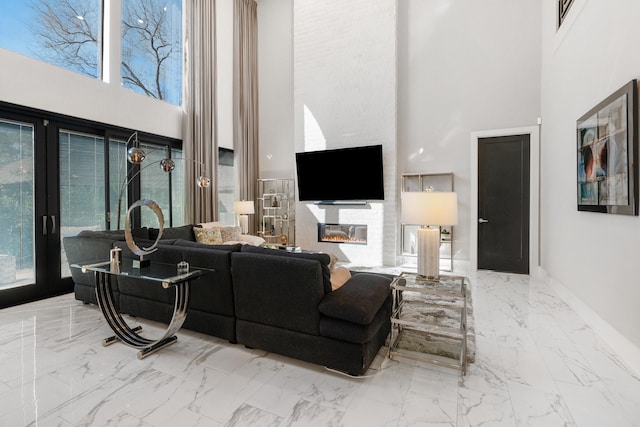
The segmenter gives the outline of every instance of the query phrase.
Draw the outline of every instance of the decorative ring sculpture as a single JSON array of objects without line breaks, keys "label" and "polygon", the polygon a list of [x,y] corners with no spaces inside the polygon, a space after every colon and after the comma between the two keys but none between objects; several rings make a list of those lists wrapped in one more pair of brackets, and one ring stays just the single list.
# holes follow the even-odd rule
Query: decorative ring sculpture
[{"label": "decorative ring sculpture", "polygon": [[[158,243],[162,236],[164,225],[164,217],[162,212],[157,203],[149,199],[140,199],[132,204],[127,211],[125,221],[125,240],[129,249],[135,254],[141,257],[148,255],[156,251]],[[141,207],[143,206],[147,206],[156,214],[159,225],[159,230],[158,235],[153,245],[141,249],[136,245],[132,236],[130,215],[133,209],[137,207]]]}]

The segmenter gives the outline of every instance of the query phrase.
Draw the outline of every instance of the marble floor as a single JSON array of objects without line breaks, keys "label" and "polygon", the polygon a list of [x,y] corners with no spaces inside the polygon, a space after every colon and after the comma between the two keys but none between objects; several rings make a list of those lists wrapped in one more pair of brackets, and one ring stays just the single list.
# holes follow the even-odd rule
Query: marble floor
[{"label": "marble floor", "polygon": [[[407,426],[640,426],[640,377],[630,372],[592,329],[556,295],[547,283],[526,276],[481,272],[471,275],[477,347],[476,363],[470,365],[466,377],[449,368],[384,358],[382,352],[364,377],[355,379],[306,363],[254,350],[182,329],[177,343],[143,360],[136,359],[136,351],[118,343],[104,349],[99,342],[110,333],[96,306],[80,304],[70,295],[0,310],[0,426]],[[161,331],[160,325],[142,322],[149,334]]]}]

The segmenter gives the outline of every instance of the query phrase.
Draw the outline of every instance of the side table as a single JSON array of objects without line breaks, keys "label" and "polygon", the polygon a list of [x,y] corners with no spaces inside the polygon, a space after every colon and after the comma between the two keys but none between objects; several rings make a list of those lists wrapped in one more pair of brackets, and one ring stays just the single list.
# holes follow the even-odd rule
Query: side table
[{"label": "side table", "polygon": [[[457,369],[466,375],[467,357],[467,299],[468,279],[462,276],[446,275],[441,275],[437,281],[425,279],[414,273],[403,272],[391,283],[393,306],[391,318],[391,330],[389,344],[389,358],[397,356]],[[451,359],[431,354],[402,345],[405,331],[411,331],[414,338],[426,340],[430,337],[439,337],[460,342],[460,351],[458,359]],[[406,314],[412,308],[431,307],[440,307],[437,303],[438,298],[456,299],[460,303],[452,308],[456,315],[456,324],[459,317],[459,327],[447,327],[434,322],[426,316],[415,316],[411,318]]]},{"label": "side table", "polygon": [[[103,346],[107,346],[119,340],[130,347],[139,349],[138,358],[141,359],[177,341],[176,334],[186,320],[189,300],[189,282],[213,270],[192,267],[186,272],[178,272],[177,265],[152,262],[149,267],[141,268],[133,268],[133,259],[124,259],[118,263],[112,263],[108,261],[90,262],[85,264],[73,264],[72,267],[81,269],[83,273],[94,272],[96,279],[96,295],[100,309],[108,324],[116,335],[103,340]],[[164,334],[157,341],[139,336],[140,326],[132,328],[127,324],[118,310],[113,299],[112,282],[118,276],[124,276],[142,279],[160,284],[166,289],[172,286],[175,290],[175,300],[173,316]],[[146,286],[146,282],[140,286]]]}]

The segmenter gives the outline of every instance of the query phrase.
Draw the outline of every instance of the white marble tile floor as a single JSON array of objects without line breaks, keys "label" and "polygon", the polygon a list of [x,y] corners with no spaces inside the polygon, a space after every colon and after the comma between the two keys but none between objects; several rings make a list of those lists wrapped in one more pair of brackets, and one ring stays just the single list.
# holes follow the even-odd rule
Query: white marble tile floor
[{"label": "white marble tile floor", "polygon": [[[526,276],[478,271],[471,276],[477,347],[476,362],[470,365],[466,376],[447,368],[401,360],[386,360],[384,348],[364,378],[351,378],[311,364],[255,350],[182,329],[177,343],[143,360],[137,359],[135,350],[118,343],[102,348],[101,339],[111,334],[97,307],[76,302],[72,294],[0,310],[0,426],[369,426],[640,426],[640,378],[632,373],[582,319],[564,303],[547,283]],[[164,327],[136,318],[150,337]]]}]

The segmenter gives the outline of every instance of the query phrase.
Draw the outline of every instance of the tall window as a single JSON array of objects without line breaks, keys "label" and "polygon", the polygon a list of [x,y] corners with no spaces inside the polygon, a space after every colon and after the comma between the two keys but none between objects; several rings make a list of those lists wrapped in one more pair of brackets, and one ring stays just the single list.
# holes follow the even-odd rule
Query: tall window
[{"label": "tall window", "polygon": [[[128,191],[130,187],[136,188],[139,182],[139,198],[150,199],[157,203],[162,210],[166,227],[184,225],[184,197],[183,184],[184,166],[182,150],[168,141],[164,146],[162,140],[152,143],[142,143],[141,148],[146,152],[146,157],[139,169],[130,169],[126,161],[126,139],[110,139],[109,167],[110,207],[110,230],[123,229],[128,206],[135,200],[128,200]],[[140,226],[158,228],[156,215],[148,209],[140,209],[141,221]],[[168,173],[162,170],[161,161],[170,157],[175,163],[175,172]],[[118,208],[120,204],[120,219],[118,224]]]},{"label": "tall window", "polygon": [[0,46],[37,59],[95,78],[100,78],[101,57],[100,53],[102,49],[100,44],[102,15],[101,0],[3,0],[0,15]]},{"label": "tall window", "polygon": [[181,104],[182,84],[182,0],[122,0],[122,54],[121,71],[122,85],[139,93],[175,104]]},{"label": "tall window", "polygon": [[[103,41],[105,33],[103,29],[102,0],[3,0],[0,4],[0,46],[90,77],[101,78]],[[122,0],[121,65],[121,85],[142,94],[177,105],[182,103],[182,0]],[[104,43],[105,47],[116,43]],[[112,31],[115,37],[121,36]]]},{"label": "tall window", "polygon": [[[140,190],[141,198],[150,199],[157,203],[162,210],[165,222],[168,226],[170,222],[171,204],[169,188],[171,184],[172,173],[164,172],[161,168],[161,160],[168,158],[169,150],[165,147],[156,147],[148,145],[141,146],[147,154],[141,173],[141,186]],[[158,227],[156,216],[150,209],[142,209],[141,214],[142,218],[141,225],[149,227]]]},{"label": "tall window", "polygon": [[226,224],[234,224],[236,216],[233,212],[233,203],[235,199],[235,181],[234,154],[233,150],[219,147],[218,152],[218,162],[217,181],[218,193],[218,220]]}]

